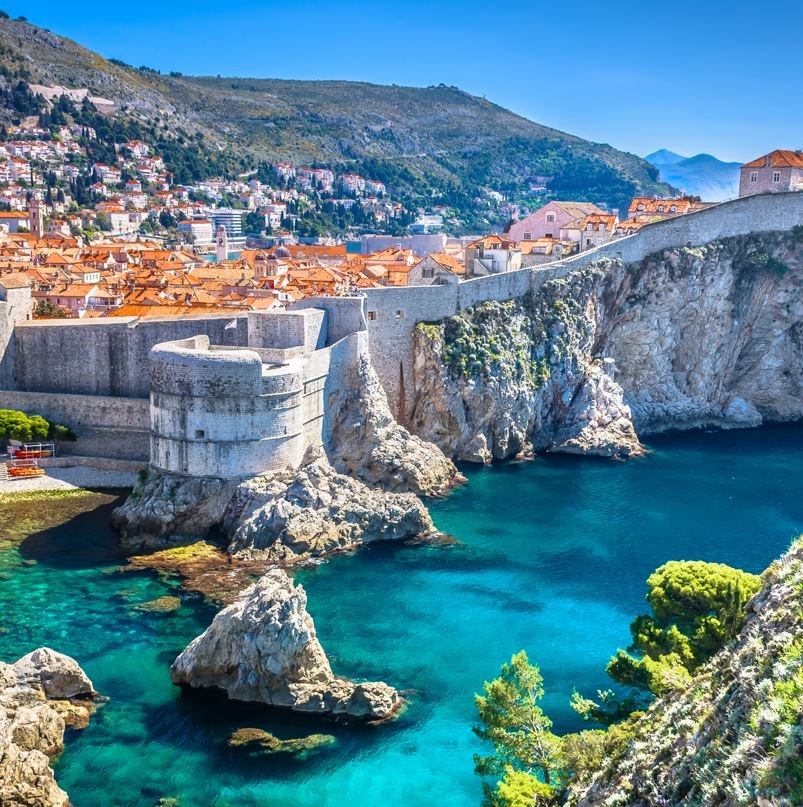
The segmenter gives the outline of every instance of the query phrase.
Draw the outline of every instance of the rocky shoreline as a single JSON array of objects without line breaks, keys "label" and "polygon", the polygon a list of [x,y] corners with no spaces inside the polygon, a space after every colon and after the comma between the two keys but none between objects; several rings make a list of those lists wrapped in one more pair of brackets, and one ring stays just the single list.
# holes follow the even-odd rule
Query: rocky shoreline
[{"label": "rocky shoreline", "polygon": [[81,729],[87,726],[99,696],[89,679],[74,659],[44,647],[32,652],[12,664],[0,663],[0,804],[9,807],[69,807],[69,798],[56,782],[49,762],[63,750],[65,728]]}]

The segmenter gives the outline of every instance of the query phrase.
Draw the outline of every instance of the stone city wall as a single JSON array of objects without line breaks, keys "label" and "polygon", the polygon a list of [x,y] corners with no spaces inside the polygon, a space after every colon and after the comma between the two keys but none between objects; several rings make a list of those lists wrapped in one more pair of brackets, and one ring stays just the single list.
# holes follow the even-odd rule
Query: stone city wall
[{"label": "stone city wall", "polygon": [[213,343],[234,346],[247,346],[247,316],[243,314],[208,316],[191,315],[172,318],[120,318],[77,320],[43,320],[17,324],[10,347],[14,352],[14,380],[6,386],[20,390],[138,398],[148,398],[148,355],[151,348],[158,343],[188,338],[199,333],[207,334]]},{"label": "stone city wall", "polygon": [[547,280],[562,276],[602,258],[617,258],[628,264],[640,262],[649,255],[672,247],[703,244],[718,239],[756,233],[785,230],[803,224],[803,192],[763,195],[730,201],[696,213],[647,225],[635,234],[554,263],[469,280],[456,285],[367,289],[366,312],[372,362],[387,393],[392,410],[400,422],[406,423],[415,394],[412,384],[413,332],[418,322],[435,322],[454,315],[466,308],[488,300],[506,300],[521,296],[530,290],[537,290]]},{"label": "stone city wall", "polygon": [[120,459],[147,461],[149,456],[150,415],[148,399],[143,399],[49,393],[6,391],[0,390],[0,408],[19,410],[31,414],[39,414],[49,421],[66,425],[77,435],[77,442],[64,442],[59,451],[66,454],[73,453],[89,456],[102,456]]}]

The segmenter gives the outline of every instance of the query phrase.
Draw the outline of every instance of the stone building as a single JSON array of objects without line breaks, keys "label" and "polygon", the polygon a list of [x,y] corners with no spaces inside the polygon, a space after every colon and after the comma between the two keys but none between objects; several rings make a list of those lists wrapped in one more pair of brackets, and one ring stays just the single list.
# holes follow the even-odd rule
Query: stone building
[{"label": "stone building", "polygon": [[543,238],[559,238],[561,228],[590,214],[603,214],[607,212],[592,203],[576,202],[551,201],[520,221],[511,222],[504,232],[505,237],[513,241],[528,241]]},{"label": "stone building", "polygon": [[745,164],[740,168],[740,179],[739,196],[743,197],[763,193],[773,193],[795,191],[803,191],[803,151],[781,150],[776,150]]}]

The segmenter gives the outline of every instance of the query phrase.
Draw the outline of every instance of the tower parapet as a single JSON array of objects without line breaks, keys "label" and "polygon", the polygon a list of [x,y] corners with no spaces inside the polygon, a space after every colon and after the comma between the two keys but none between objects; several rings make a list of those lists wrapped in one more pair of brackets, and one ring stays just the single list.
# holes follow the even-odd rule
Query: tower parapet
[{"label": "tower parapet", "polygon": [[266,364],[256,350],[211,346],[206,335],[188,339],[158,344],[150,352],[151,412],[151,465],[160,470],[182,475],[215,477],[228,479],[245,477],[300,464],[306,447],[303,414],[304,368],[301,358],[291,358],[282,363]]}]

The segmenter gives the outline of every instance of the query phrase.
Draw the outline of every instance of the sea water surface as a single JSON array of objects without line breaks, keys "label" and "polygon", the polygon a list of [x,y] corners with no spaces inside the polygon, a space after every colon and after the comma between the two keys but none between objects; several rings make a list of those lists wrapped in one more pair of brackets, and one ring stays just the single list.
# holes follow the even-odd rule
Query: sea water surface
[{"label": "sea water surface", "polygon": [[[423,805],[454,807],[478,804],[481,790],[472,772],[472,754],[484,749],[472,734],[473,695],[512,653],[524,648],[541,667],[546,687],[545,707],[559,732],[580,728],[567,703],[574,688],[589,694],[608,685],[603,666],[613,651],[628,643],[630,619],[644,607],[645,578],[668,559],[716,559],[758,573],[803,530],[803,426],[783,426],[741,432],[699,433],[653,438],[651,456],[630,463],[556,456],[468,471],[469,483],[430,507],[438,527],[460,540],[452,546],[376,545],[299,573],[323,644],[337,673],[361,679],[383,679],[408,692],[410,706],[397,722],[377,727],[347,727],[204,694],[184,695],[169,682],[168,666],[179,651],[211,621],[213,608],[148,573],[119,573],[115,538],[107,524],[113,497],[97,497],[95,510],[73,516],[54,529],[36,531],[21,544],[0,551],[0,659],[11,660],[43,644],[76,657],[108,700],[84,732],[71,732],[55,773],[76,807],[152,807],[164,799],[181,807]],[[258,726],[285,738],[321,731],[335,735],[338,743],[302,759],[285,755],[259,756],[225,746],[232,729]],[[164,615],[137,612],[135,605],[166,593],[178,593],[183,601],[179,611]]]}]

